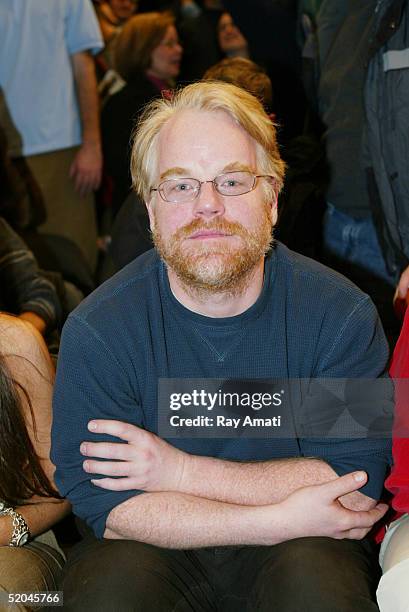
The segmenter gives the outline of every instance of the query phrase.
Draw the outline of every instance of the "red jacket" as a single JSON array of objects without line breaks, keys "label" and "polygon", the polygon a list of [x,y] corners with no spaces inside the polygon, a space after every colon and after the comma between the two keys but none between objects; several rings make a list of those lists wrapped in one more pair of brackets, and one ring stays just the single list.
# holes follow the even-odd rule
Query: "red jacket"
[{"label": "red jacket", "polygon": [[[400,512],[409,512],[409,381],[397,381],[395,387],[396,406],[394,430],[393,449],[394,464],[390,476],[386,479],[385,487],[395,495],[392,504],[394,509]],[[394,351],[390,371],[391,376],[396,379],[409,379],[409,307],[406,314],[402,330]]]}]

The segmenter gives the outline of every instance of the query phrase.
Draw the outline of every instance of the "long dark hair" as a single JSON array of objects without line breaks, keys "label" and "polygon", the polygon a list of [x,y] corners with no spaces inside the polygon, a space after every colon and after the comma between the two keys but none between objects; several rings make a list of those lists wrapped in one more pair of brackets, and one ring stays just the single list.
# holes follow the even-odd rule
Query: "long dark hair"
[{"label": "long dark hair", "polygon": [[27,430],[23,410],[21,393],[27,402],[33,425],[34,435],[36,436],[35,420],[32,405],[28,394],[21,384],[14,380],[5,362],[4,357],[0,355],[0,498],[13,506],[26,504],[33,495],[38,495],[42,497],[49,497],[62,498],[49,481],[41,465]]}]

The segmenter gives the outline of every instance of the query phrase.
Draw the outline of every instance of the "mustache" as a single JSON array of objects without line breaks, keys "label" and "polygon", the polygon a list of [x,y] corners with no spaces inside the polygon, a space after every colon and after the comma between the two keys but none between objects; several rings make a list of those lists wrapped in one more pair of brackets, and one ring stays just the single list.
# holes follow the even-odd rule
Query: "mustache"
[{"label": "mustache", "polygon": [[233,234],[245,237],[249,236],[248,230],[241,224],[237,222],[231,222],[224,219],[216,219],[205,224],[201,219],[196,219],[178,229],[174,234],[173,238],[178,240],[188,238],[194,233],[202,230],[209,231],[215,231],[228,234]]}]

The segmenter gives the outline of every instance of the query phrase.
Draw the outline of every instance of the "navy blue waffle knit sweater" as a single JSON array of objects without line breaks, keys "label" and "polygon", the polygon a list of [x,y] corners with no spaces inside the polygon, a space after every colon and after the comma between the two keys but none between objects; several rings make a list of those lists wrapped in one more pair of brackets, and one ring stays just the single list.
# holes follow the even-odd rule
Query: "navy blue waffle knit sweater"
[{"label": "navy blue waffle knit sweater", "polygon": [[[211,378],[248,379],[328,377],[375,378],[381,376],[387,365],[388,349],[378,316],[370,299],[345,278],[315,262],[290,251],[281,244],[277,244],[266,260],[263,289],[256,303],[240,315],[227,318],[210,318],[191,312],[176,300],[170,289],[166,269],[154,250],[145,253],[96,290],[70,316],[63,331],[55,388],[52,440],[52,459],[56,466],[55,479],[61,494],[68,497],[76,514],[90,525],[98,537],[103,537],[108,512],[140,491],[113,492],[96,487],[90,482],[91,476],[83,471],[79,446],[85,440],[101,441],[111,437],[91,435],[86,428],[90,418],[119,419],[157,432],[157,398],[159,378]],[[263,460],[287,457],[312,456],[324,458],[339,475],[358,469],[367,470],[370,479],[362,491],[375,499],[379,498],[390,459],[390,443],[388,439],[254,439],[241,437],[233,439],[172,439],[171,443],[190,453],[236,460]]]}]

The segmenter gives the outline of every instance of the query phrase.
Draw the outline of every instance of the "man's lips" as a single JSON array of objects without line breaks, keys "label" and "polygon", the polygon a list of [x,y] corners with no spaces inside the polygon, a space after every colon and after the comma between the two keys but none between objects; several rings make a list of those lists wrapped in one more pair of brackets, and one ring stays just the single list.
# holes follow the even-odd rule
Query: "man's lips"
[{"label": "man's lips", "polygon": [[220,238],[229,237],[231,234],[218,230],[200,230],[195,232],[190,236],[188,237],[191,239],[203,239]]}]

